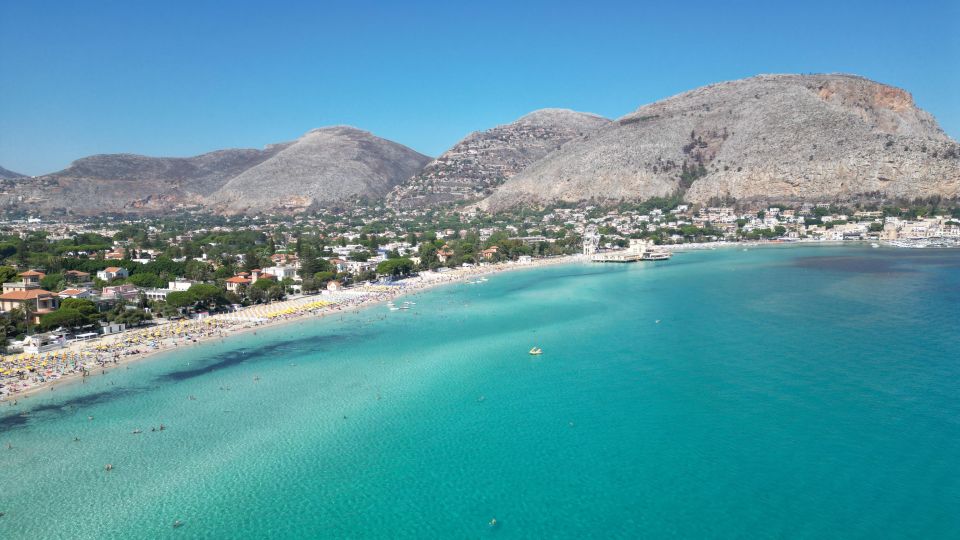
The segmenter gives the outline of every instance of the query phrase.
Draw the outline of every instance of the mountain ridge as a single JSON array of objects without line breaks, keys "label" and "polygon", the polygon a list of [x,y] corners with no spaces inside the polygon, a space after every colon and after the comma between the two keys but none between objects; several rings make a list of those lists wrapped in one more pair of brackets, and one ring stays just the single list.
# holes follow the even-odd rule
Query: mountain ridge
[{"label": "mountain ridge", "polygon": [[26,175],[15,172],[0,166],[0,180],[10,180],[20,178],[24,178],[28,176]]},{"label": "mountain ridge", "polygon": [[438,204],[461,203],[479,199],[490,194],[492,190],[530,165],[564,144],[609,122],[609,120],[595,114],[578,112],[569,109],[549,108],[531,112],[510,123],[469,134],[391,192],[387,203],[396,208],[420,208]]},{"label": "mountain ridge", "polygon": [[[43,214],[62,213],[93,215],[105,212],[120,213],[156,213],[185,208],[204,207],[227,213],[250,211],[298,211],[314,205],[339,202],[352,197],[383,197],[391,188],[423,166],[429,158],[401,145],[347,125],[313,129],[296,140],[267,145],[262,149],[223,149],[189,157],[153,157],[134,154],[99,154],[80,158],[61,171],[32,178],[21,177],[5,180],[0,206],[8,209],[29,206],[31,211]],[[326,163],[314,164],[312,170],[303,171],[305,157],[299,153],[290,154],[289,149],[322,136],[324,143],[312,149],[325,155]],[[327,192],[321,184],[338,180],[321,176],[321,171],[334,172],[338,167],[354,171],[349,188],[338,186]],[[270,162],[278,159],[291,165],[289,170]],[[257,167],[267,167],[273,177],[265,177]],[[256,194],[257,199],[244,199],[246,190]],[[396,164],[378,163],[378,159],[387,161],[396,160]]]},{"label": "mountain ridge", "polygon": [[744,200],[825,200],[855,196],[862,193],[881,192],[893,197],[960,196],[960,163],[957,159],[958,145],[941,130],[932,116],[917,107],[907,91],[857,76],[844,74],[802,75],[765,75],[704,86],[641,107],[592,134],[546,156],[498,188],[480,207],[495,211],[525,204],[539,205],[557,201],[641,199],[684,191],[689,201],[703,203],[716,198]]},{"label": "mountain ridge", "polygon": [[157,213],[199,208],[222,213],[300,212],[321,206],[383,201],[397,210],[477,203],[482,210],[499,211],[522,205],[542,206],[562,202],[637,200],[680,193],[690,202],[705,203],[715,200],[804,202],[845,200],[869,194],[891,198],[960,197],[960,145],[943,132],[931,114],[919,108],[906,90],[848,74],[770,74],[702,86],[641,106],[615,120],[567,109],[537,109],[507,124],[469,134],[435,159],[350,125],[315,128],[296,139],[255,149],[224,149],[189,157],[152,157],[133,154],[99,154],[78,159],[61,171],[32,178],[0,168],[0,209],[46,214]]}]

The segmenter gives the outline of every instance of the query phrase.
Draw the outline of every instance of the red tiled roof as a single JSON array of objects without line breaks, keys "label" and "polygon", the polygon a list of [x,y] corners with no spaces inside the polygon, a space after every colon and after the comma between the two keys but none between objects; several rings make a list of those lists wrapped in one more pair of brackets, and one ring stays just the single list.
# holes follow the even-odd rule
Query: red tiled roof
[{"label": "red tiled roof", "polygon": [[58,296],[66,296],[75,295],[84,292],[83,290],[78,289],[74,289],[70,288],[72,289],[66,289],[60,292]]},{"label": "red tiled roof", "polygon": [[251,282],[252,281],[248,278],[239,276],[235,276],[224,280],[228,283],[247,284]]},{"label": "red tiled roof", "polygon": [[46,274],[43,273],[35,270],[30,270],[26,271],[19,274],[17,275],[24,277],[31,277],[35,276],[40,277],[45,277]]},{"label": "red tiled roof", "polygon": [[11,291],[0,295],[0,300],[22,301],[36,299],[40,297],[51,297],[54,295],[50,292],[42,289],[29,289],[27,290]]},{"label": "red tiled roof", "polygon": [[119,272],[117,271],[121,270],[121,267],[108,267],[103,271],[114,273]]}]

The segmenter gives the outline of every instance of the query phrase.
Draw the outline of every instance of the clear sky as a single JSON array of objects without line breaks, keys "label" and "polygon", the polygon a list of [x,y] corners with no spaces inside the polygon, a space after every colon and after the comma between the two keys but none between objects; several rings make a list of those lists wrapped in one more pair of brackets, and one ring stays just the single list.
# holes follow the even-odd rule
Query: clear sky
[{"label": "clear sky", "polygon": [[351,124],[435,156],[470,132],[505,123],[541,107],[565,107],[615,118],[647,103],[705,84],[766,73],[851,72],[907,89],[955,140],[960,134],[960,1],[714,1],[654,2],[449,0],[380,2],[351,0],[333,2],[245,1],[46,1],[0,0],[0,166],[34,176],[62,169],[76,158],[97,153],[127,152],[181,157],[227,147],[255,147],[296,138],[311,128],[335,124]]}]

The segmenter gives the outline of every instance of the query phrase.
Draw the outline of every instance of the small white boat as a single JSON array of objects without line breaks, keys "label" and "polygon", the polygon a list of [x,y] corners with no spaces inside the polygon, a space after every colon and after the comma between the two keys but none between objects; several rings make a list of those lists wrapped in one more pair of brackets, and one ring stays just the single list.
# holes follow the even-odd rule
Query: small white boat
[{"label": "small white boat", "polygon": [[878,248],[881,246],[877,243],[871,243],[871,247],[874,248]]},{"label": "small white boat", "polygon": [[537,347],[533,347],[535,348],[530,349],[529,354],[532,355],[541,355],[542,353],[542,349]]}]

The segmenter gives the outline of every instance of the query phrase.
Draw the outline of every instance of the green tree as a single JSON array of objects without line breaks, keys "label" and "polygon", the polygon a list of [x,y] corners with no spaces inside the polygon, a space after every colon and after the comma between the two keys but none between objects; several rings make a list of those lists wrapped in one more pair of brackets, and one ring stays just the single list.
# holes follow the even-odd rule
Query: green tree
[{"label": "green tree", "polygon": [[198,283],[191,286],[187,292],[192,295],[196,303],[203,304],[207,306],[216,305],[225,303],[225,291],[217,286],[209,284]]},{"label": "green tree", "polygon": [[336,278],[336,273],[332,271],[321,271],[323,272],[318,272],[313,275],[314,280],[316,281],[319,286],[324,286],[328,282]]},{"label": "green tree", "polygon": [[40,317],[40,329],[47,331],[60,327],[69,328],[75,328],[83,325],[87,323],[87,318],[77,309],[59,309],[53,312],[45,314]]},{"label": "green tree", "polygon": [[18,273],[16,269],[10,266],[0,266],[0,283],[5,283],[12,282],[17,280]]},{"label": "green tree", "polygon": [[408,258],[399,258],[395,259],[389,259],[379,263],[376,269],[376,273],[380,275],[387,275],[397,277],[409,275],[414,269],[414,263]]},{"label": "green tree", "polygon": [[40,286],[44,289],[52,291],[60,291],[65,283],[64,275],[60,273],[53,273],[45,275],[40,281]]},{"label": "green tree", "polygon": [[61,301],[60,305],[60,309],[68,309],[75,310],[79,312],[89,319],[96,316],[98,312],[96,304],[90,300],[79,298],[68,298]]},{"label": "green tree", "polygon": [[192,306],[196,303],[196,297],[189,291],[175,291],[167,294],[166,298],[166,302],[169,306],[180,309]]},{"label": "green tree", "polygon": [[152,315],[141,309],[126,309],[112,320],[113,322],[127,325],[128,326],[138,326],[148,320],[152,319]]},{"label": "green tree", "polygon": [[153,288],[163,288],[167,283],[162,277],[156,274],[147,272],[139,272],[130,276],[127,281],[132,284],[138,287]]},{"label": "green tree", "polygon": [[244,270],[249,272],[255,269],[260,268],[260,262],[259,257],[255,251],[251,250],[246,253],[244,257]]}]

